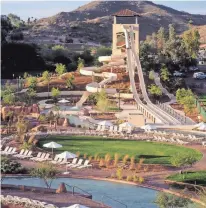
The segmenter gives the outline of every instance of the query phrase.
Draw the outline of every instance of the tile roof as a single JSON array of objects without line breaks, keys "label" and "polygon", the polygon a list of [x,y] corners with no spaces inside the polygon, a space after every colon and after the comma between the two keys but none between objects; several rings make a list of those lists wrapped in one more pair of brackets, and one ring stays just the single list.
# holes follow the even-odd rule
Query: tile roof
[{"label": "tile roof", "polygon": [[135,12],[128,9],[123,9],[125,10],[120,10],[120,11],[113,14],[113,16],[141,16],[139,14]]}]

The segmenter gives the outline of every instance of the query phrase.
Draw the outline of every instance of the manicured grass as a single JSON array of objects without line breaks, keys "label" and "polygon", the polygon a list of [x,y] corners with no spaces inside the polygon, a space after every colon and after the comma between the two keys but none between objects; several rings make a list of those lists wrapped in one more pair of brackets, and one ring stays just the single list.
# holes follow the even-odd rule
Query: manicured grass
[{"label": "manicured grass", "polygon": [[94,156],[97,152],[102,158],[109,152],[113,158],[115,153],[119,153],[121,157],[127,154],[130,156],[135,156],[136,160],[140,158],[145,158],[145,163],[156,164],[165,164],[170,165],[170,160],[172,156],[176,156],[178,154],[193,154],[199,161],[203,155],[197,151],[192,149],[174,145],[142,141],[135,141],[112,139],[99,137],[83,136],[52,136],[47,138],[40,140],[39,145],[41,147],[46,143],[53,141],[63,145],[63,147],[58,149],[54,149],[55,152],[58,153],[65,151],[69,151],[75,153],[79,151],[82,156],[86,153],[89,156]]},{"label": "manicured grass", "polygon": [[189,172],[186,173],[186,172],[182,174],[175,174],[168,177],[166,178],[169,180],[171,180],[179,182],[183,182],[193,184],[204,186],[206,186],[206,169],[205,171]]}]

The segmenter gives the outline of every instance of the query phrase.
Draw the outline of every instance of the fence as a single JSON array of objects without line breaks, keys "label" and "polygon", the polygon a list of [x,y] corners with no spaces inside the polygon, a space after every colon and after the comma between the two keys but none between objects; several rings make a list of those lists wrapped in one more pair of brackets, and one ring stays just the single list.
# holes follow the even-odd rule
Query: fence
[{"label": "fence", "polygon": [[196,99],[196,100],[195,104],[196,102],[196,107],[198,111],[198,112],[202,117],[202,119],[205,123],[206,121],[206,99]]}]

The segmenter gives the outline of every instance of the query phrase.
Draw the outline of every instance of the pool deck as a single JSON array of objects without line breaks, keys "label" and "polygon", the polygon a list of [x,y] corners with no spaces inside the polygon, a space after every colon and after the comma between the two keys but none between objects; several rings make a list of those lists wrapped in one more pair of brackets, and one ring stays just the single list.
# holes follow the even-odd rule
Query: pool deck
[{"label": "pool deck", "polygon": [[103,204],[99,203],[87,198],[81,196],[69,194],[70,193],[63,193],[59,194],[51,193],[45,193],[39,192],[39,193],[30,191],[26,191],[9,189],[2,189],[1,192],[2,195],[8,195],[17,196],[23,198],[25,197],[31,199],[40,201],[45,202],[56,205],[56,206],[61,207],[70,206],[74,204],[79,204],[87,206],[91,208],[109,208],[109,207]]}]

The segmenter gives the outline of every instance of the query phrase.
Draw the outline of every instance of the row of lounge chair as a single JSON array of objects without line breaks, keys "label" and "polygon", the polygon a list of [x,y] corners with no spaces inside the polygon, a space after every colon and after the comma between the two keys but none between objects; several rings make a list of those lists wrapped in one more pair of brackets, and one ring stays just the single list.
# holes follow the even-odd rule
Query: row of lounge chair
[{"label": "row of lounge chair", "polygon": [[154,134],[154,140],[160,142],[168,142],[177,144],[184,145],[188,144],[190,142],[185,142],[177,138],[178,139],[173,138],[173,137],[168,139],[164,137],[159,136],[155,136]]},{"label": "row of lounge chair", "polygon": [[65,167],[70,168],[79,168],[80,169],[85,168],[92,167],[92,164],[89,164],[89,160],[85,160],[84,165],[83,163],[83,159],[79,159],[79,160],[77,163],[78,158],[74,158],[72,162]]}]

